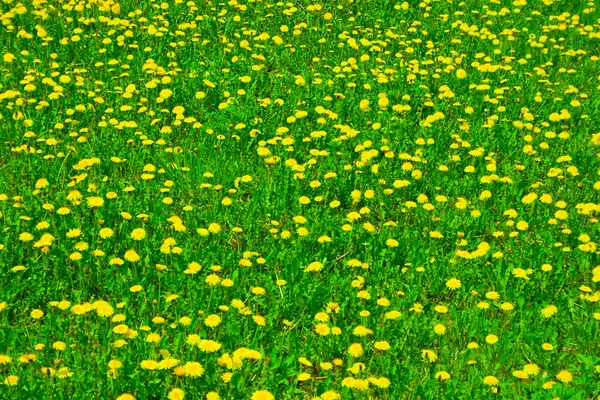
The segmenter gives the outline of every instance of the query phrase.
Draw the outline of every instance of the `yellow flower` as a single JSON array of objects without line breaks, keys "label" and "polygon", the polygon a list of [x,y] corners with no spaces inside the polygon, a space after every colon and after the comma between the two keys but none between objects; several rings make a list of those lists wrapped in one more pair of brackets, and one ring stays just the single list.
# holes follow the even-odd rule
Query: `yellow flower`
[{"label": "yellow flower", "polygon": [[325,400],[340,400],[341,398],[339,394],[337,392],[330,390],[331,391],[327,391],[322,394],[321,393],[320,399]]},{"label": "yellow flower", "polygon": [[57,377],[60,379],[65,379],[70,377],[74,374],[66,367],[61,367],[57,372]]},{"label": "yellow flower", "polygon": [[516,370],[518,371],[514,371],[512,374],[519,379],[523,379],[524,380],[529,378],[529,375],[524,371]]},{"label": "yellow flower", "polygon": [[374,346],[376,350],[386,351],[390,349],[391,347],[387,341],[377,341],[379,342],[375,342]]},{"label": "yellow flower", "polygon": [[529,226],[529,224],[527,222],[523,221],[519,221],[516,225],[517,229],[523,231],[527,230]]},{"label": "yellow flower", "polygon": [[297,378],[299,382],[303,382],[309,380],[311,377],[311,375],[307,373],[300,373]]},{"label": "yellow flower", "polygon": [[193,377],[194,378],[202,376],[204,373],[204,368],[200,363],[196,362],[188,362],[184,365],[185,371],[185,375],[189,377]]},{"label": "yellow flower", "polygon": [[17,59],[16,58],[13,54],[9,53],[5,53],[3,56],[3,58],[4,62],[9,63],[10,63]]},{"label": "yellow flower", "polygon": [[558,312],[558,308],[556,306],[552,305],[549,305],[540,311],[543,317],[548,318],[549,318]]},{"label": "yellow flower", "polygon": [[215,234],[220,232],[221,231],[221,227],[219,224],[215,223],[211,223],[210,225],[209,223],[208,230],[209,232]]},{"label": "yellow flower", "polygon": [[146,342],[151,343],[156,343],[160,342],[161,338],[159,334],[155,333],[150,333],[146,338]]},{"label": "yellow flower", "polygon": [[315,325],[315,332],[320,335],[323,336],[325,336],[329,334],[330,333],[330,329],[328,325],[323,323],[322,323]]},{"label": "yellow flower", "polygon": [[204,339],[198,341],[197,345],[202,352],[209,353],[213,353],[221,349],[222,345],[219,343],[215,341],[211,340],[204,340]]},{"label": "yellow flower", "polygon": [[101,197],[96,196],[92,197],[89,197],[87,200],[88,207],[93,208],[98,208],[103,206],[104,204],[104,199]]},{"label": "yellow flower", "polygon": [[303,357],[299,357],[298,360],[299,363],[303,365],[308,367],[312,367],[313,365],[307,358]]},{"label": "yellow flower", "polygon": [[299,236],[308,236],[309,232],[305,227],[301,227],[297,229],[297,232]]},{"label": "yellow flower", "polygon": [[540,370],[539,366],[536,366],[538,365],[532,363],[528,363],[523,367],[523,371],[529,375],[532,376],[536,376],[539,374]]},{"label": "yellow flower", "polygon": [[186,274],[191,275],[195,274],[200,271],[202,267],[201,266],[198,262],[192,261],[194,262],[192,262],[188,264],[188,268],[183,272]]},{"label": "yellow flower", "polygon": [[361,344],[359,343],[353,343],[355,344],[351,344],[348,349],[348,354],[349,354],[353,357],[358,357],[362,355],[363,353],[363,348]]},{"label": "yellow flower", "polygon": [[183,400],[185,397],[185,393],[182,389],[176,388],[174,388],[169,392],[167,397],[168,397],[169,400]]},{"label": "yellow flower", "polygon": [[438,306],[435,306],[434,310],[439,313],[446,313],[448,312],[448,308],[446,306],[440,305],[436,305]]},{"label": "yellow flower", "polygon": [[525,280],[529,280],[528,272],[525,270],[521,268],[514,268],[512,271],[513,275],[518,278],[521,278]]},{"label": "yellow flower", "polygon": [[397,240],[393,239],[387,239],[386,241],[386,245],[389,247],[396,247],[400,244],[399,243]]},{"label": "yellow flower", "polygon": [[490,386],[494,386],[498,384],[499,382],[499,380],[494,376],[487,376],[483,379],[483,383],[486,385]]},{"label": "yellow flower", "polygon": [[557,383],[554,381],[547,381],[549,382],[545,382],[542,386],[542,388],[547,390],[552,389],[552,387]]},{"label": "yellow flower", "polygon": [[380,388],[388,388],[391,384],[390,380],[384,377],[379,377],[381,378],[375,378],[372,380],[370,380],[374,385]]},{"label": "yellow flower", "polygon": [[299,199],[300,204],[306,205],[310,203],[311,202],[310,198],[306,197],[307,196],[303,196],[299,198]]},{"label": "yellow flower", "polygon": [[357,336],[364,336],[372,334],[373,332],[372,330],[368,328],[363,325],[358,325],[360,326],[355,327],[353,331],[353,334]]},{"label": "yellow flower", "polygon": [[106,317],[111,316],[114,312],[114,310],[112,306],[105,302],[102,302],[96,306],[96,312],[99,316]]},{"label": "yellow flower", "polygon": [[498,338],[497,336],[493,334],[488,334],[485,339],[487,343],[492,344],[494,344],[498,342]]},{"label": "yellow flower", "polygon": [[439,380],[444,381],[448,380],[452,377],[451,376],[448,372],[444,371],[440,371],[436,373],[435,378]]},{"label": "yellow flower", "polygon": [[126,260],[130,262],[136,262],[140,260],[141,258],[135,250],[127,250],[124,256],[125,260]]},{"label": "yellow flower", "polygon": [[159,94],[160,97],[164,99],[168,99],[173,94],[172,90],[168,89],[162,89]]},{"label": "yellow flower", "polygon": [[48,180],[44,178],[41,178],[37,180],[35,184],[35,188],[38,189],[47,187],[49,184]]},{"label": "yellow flower", "polygon": [[204,320],[204,324],[209,327],[213,328],[218,326],[221,322],[221,318],[217,315],[215,314],[211,314]]},{"label": "yellow flower", "polygon": [[446,330],[446,329],[445,325],[441,324],[436,324],[434,328],[434,332],[439,335],[441,335],[445,334]]},{"label": "yellow flower", "polygon": [[389,319],[393,320],[398,318],[402,315],[401,312],[394,310],[386,313],[385,314],[385,319]]},{"label": "yellow flower", "polygon": [[573,377],[572,375],[569,371],[565,370],[561,370],[556,376],[556,378],[560,381],[564,383],[570,383],[573,381]]},{"label": "yellow flower", "polygon": [[436,353],[432,350],[425,349],[427,350],[422,350],[422,358],[427,360],[430,362],[435,362],[437,359],[438,358]]},{"label": "yellow flower", "polygon": [[251,400],[274,400],[275,398],[269,391],[265,390],[258,390],[252,393]]},{"label": "yellow flower", "polygon": [[157,369],[159,366],[158,362],[157,362],[153,360],[143,360],[140,365],[142,369],[153,370]]},{"label": "yellow flower", "polygon": [[564,210],[559,210],[555,212],[555,218],[561,220],[566,220],[568,217],[568,212]]},{"label": "yellow flower", "polygon": [[123,324],[119,324],[113,328],[113,332],[117,334],[124,334],[128,332],[129,331],[129,327],[127,325]]},{"label": "yellow flower", "polygon": [[323,362],[318,365],[323,369],[323,370],[328,371],[332,369],[333,368],[333,364],[329,362]]},{"label": "yellow flower", "polygon": [[110,266],[111,265],[123,265],[124,263],[125,262],[121,259],[117,257],[113,258],[109,261]]},{"label": "yellow flower", "polygon": [[324,266],[323,264],[317,261],[310,263],[304,270],[304,272],[310,272],[315,271],[317,272],[322,270]]},{"label": "yellow flower", "polygon": [[362,290],[357,293],[357,297],[363,299],[367,300],[371,299],[371,297],[370,293],[366,290]]},{"label": "yellow flower", "polygon": [[460,288],[461,286],[461,281],[455,278],[452,278],[446,282],[446,287],[447,287],[452,290],[455,290]]},{"label": "yellow flower", "polygon": [[266,321],[265,317],[264,317],[260,315],[256,315],[252,317],[255,323],[260,326],[264,326],[266,325]]},{"label": "yellow flower", "polygon": [[547,351],[550,351],[554,349],[554,346],[553,345],[548,343],[544,343],[543,345],[542,343],[542,348]]},{"label": "yellow flower", "polygon": [[19,240],[24,241],[22,242],[27,242],[33,240],[34,236],[31,234],[27,232],[24,232],[19,235]]},{"label": "yellow flower", "polygon": [[146,233],[144,229],[138,228],[132,231],[130,235],[131,238],[137,241],[144,239],[146,237]]}]

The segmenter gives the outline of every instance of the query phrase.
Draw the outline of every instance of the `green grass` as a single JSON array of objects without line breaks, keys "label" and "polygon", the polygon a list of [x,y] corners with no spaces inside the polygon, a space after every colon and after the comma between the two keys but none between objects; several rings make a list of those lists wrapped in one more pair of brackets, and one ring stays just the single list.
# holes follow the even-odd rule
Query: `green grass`
[{"label": "green grass", "polygon": [[[598,242],[600,111],[599,19],[595,2],[559,1],[422,2],[354,1],[271,3],[263,1],[195,2],[40,2],[3,0],[0,13],[0,225],[0,398],[146,399],[299,399],[532,398],[590,399],[600,396]],[[137,228],[146,232],[138,241],[130,234]]]}]

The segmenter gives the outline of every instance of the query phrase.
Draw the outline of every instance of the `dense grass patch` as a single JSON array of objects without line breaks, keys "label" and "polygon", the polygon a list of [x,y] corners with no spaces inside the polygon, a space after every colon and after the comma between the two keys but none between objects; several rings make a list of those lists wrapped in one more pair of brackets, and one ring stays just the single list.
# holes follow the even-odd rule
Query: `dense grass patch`
[{"label": "dense grass patch", "polygon": [[3,1],[0,5],[0,315],[0,398],[78,399],[416,399],[543,398],[588,399],[600,395],[600,310],[598,229],[600,156],[600,14],[593,1],[377,1],[273,2],[255,0],[207,1]]}]

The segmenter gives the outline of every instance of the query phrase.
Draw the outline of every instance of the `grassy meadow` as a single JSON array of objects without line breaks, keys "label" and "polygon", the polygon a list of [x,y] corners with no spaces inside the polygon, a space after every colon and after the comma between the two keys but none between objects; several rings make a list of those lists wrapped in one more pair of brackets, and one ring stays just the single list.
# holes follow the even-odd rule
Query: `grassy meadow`
[{"label": "grassy meadow", "polygon": [[346,0],[278,2],[269,0],[121,0],[1,0],[0,15],[0,399],[193,399],[304,400],[369,399],[600,399],[600,195],[600,10],[594,1],[554,0]]}]

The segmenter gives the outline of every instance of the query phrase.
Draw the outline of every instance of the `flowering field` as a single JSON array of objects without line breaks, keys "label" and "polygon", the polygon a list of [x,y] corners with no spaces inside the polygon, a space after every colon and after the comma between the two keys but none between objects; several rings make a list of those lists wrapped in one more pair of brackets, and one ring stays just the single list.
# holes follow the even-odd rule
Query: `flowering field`
[{"label": "flowering field", "polygon": [[207,1],[3,0],[0,8],[0,398],[5,399],[412,399],[546,398],[589,399],[600,395],[600,275],[598,213],[600,206],[600,11],[592,1],[544,0],[441,1],[334,0],[319,3],[258,0]]}]

